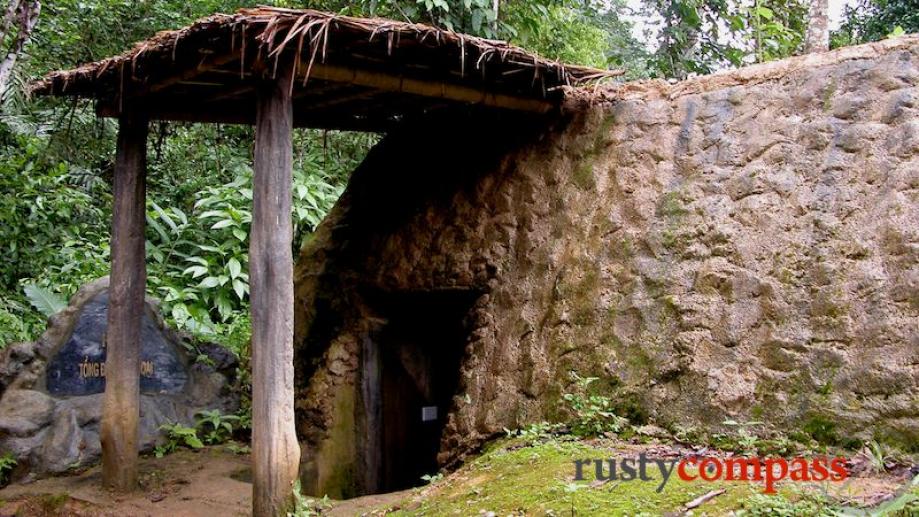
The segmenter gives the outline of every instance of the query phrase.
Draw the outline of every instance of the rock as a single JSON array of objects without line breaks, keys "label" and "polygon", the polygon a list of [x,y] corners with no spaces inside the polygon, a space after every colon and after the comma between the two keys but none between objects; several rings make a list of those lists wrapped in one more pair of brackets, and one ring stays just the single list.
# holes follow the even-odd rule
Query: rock
[{"label": "rock", "polygon": [[[0,403],[0,451],[11,451],[27,469],[20,469],[32,479],[42,475],[60,473],[98,461],[101,454],[99,439],[104,383],[104,349],[102,345],[107,318],[108,280],[102,279],[81,288],[67,307],[49,319],[49,327],[38,342],[10,345],[0,356],[0,387],[5,388]],[[148,299],[142,328],[141,371],[141,400],[139,428],[139,440],[142,450],[151,450],[162,438],[161,425],[177,423],[193,427],[198,411],[216,409],[226,413],[233,413],[239,406],[238,394],[230,388],[231,379],[235,379],[237,362],[234,354],[216,344],[197,343],[198,351],[209,359],[199,364],[187,355],[181,338],[164,325],[154,300]]]},{"label": "rock", "polygon": [[23,342],[9,344],[0,353],[0,390],[4,390],[9,387],[13,381],[31,362],[35,357],[35,343]]},{"label": "rock", "polygon": [[58,405],[61,410],[68,409],[74,412],[80,426],[84,426],[100,422],[102,417],[102,405],[104,394],[100,394],[76,397],[59,400]]},{"label": "rock", "polygon": [[49,432],[48,436],[39,452],[44,470],[50,473],[62,473],[80,465],[83,452],[83,434],[77,420],[76,412],[68,408],[57,412],[54,423]]},{"label": "rock", "polygon": [[667,439],[671,438],[671,434],[667,430],[655,425],[648,424],[640,426],[635,429],[636,433],[641,435],[659,439]]},{"label": "rock", "polygon": [[55,401],[47,395],[41,392],[33,390],[10,390],[5,393],[0,401],[0,433],[21,437],[35,432],[48,424],[51,420],[55,405]]}]

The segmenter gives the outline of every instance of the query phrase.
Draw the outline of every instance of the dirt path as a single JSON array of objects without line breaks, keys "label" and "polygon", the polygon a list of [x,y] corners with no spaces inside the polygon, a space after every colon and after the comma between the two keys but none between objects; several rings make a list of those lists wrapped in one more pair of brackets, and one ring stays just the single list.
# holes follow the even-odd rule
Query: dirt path
[{"label": "dirt path", "polygon": [[323,512],[323,516],[327,515],[331,517],[350,517],[361,516],[367,514],[373,515],[373,510],[385,509],[391,507],[412,494],[413,490],[409,489],[404,491],[370,495],[358,497],[342,501],[335,501],[333,507]]},{"label": "dirt path", "polygon": [[182,450],[163,458],[142,458],[141,463],[141,490],[131,495],[118,495],[101,488],[101,473],[98,466],[77,475],[39,480],[33,483],[12,485],[0,491],[0,516],[21,515],[115,516],[120,517],[151,516],[225,516],[250,515],[251,495],[251,484],[246,481],[249,465],[249,456],[234,454],[222,448],[210,448],[198,452]]},{"label": "dirt path", "polygon": [[[113,493],[101,487],[101,472],[98,466],[77,474],[39,480],[31,483],[15,484],[0,490],[0,517],[24,516],[33,517],[97,517],[138,517],[157,516],[180,517],[226,517],[251,515],[251,478],[248,455],[236,455],[221,446],[195,451],[184,449],[163,458],[141,458],[141,490],[126,496]],[[323,515],[342,517],[360,516],[377,508],[390,506],[409,495],[410,491],[366,496],[344,501],[335,501],[332,508],[323,510]]]}]

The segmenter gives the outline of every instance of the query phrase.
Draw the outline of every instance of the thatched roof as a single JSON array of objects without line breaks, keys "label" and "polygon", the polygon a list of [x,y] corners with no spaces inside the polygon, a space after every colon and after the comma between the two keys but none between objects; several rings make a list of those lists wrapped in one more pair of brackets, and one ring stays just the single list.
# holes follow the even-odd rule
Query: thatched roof
[{"label": "thatched roof", "polygon": [[101,116],[117,116],[127,104],[142,105],[154,119],[251,123],[254,116],[254,92],[257,81],[274,73],[279,63],[294,62],[295,123],[302,126],[382,131],[401,119],[434,109],[471,105],[498,110],[546,112],[558,105],[561,88],[619,74],[615,71],[605,71],[548,60],[503,42],[470,36],[423,25],[376,18],[356,18],[315,11],[261,7],[207,17],[181,30],[162,32],[121,55],[65,71],[52,72],[31,86],[32,94],[76,96],[97,99]]}]

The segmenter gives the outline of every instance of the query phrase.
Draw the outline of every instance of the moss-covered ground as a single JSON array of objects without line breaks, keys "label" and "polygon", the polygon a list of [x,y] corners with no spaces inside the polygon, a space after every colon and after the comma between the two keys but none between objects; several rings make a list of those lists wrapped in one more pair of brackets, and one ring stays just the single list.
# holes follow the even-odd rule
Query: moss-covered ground
[{"label": "moss-covered ground", "polygon": [[[656,467],[650,466],[647,471],[650,481],[635,480],[597,482],[592,467],[584,468],[584,481],[574,481],[576,459],[601,459],[635,457],[642,451],[651,457],[667,448],[631,444],[610,440],[579,440],[553,439],[529,444],[518,438],[495,442],[481,455],[457,471],[409,493],[400,502],[378,509],[378,514],[406,516],[494,515],[499,516],[569,516],[750,515],[822,516],[827,515],[876,515],[872,511],[843,507],[836,487],[780,485],[776,496],[764,496],[762,484],[741,481],[731,482],[682,481],[674,471],[662,491],[657,490],[662,478]],[[710,492],[725,490],[687,513],[686,504]],[[885,515],[919,515],[919,505],[913,509]],[[824,488],[830,488],[834,496],[824,496]]]}]

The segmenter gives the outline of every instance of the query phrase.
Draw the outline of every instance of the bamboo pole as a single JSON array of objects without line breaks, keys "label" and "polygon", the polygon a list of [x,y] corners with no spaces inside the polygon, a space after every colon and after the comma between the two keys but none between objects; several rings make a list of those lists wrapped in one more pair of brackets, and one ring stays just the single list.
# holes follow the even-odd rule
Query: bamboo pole
[{"label": "bamboo pole", "polygon": [[556,104],[547,100],[487,91],[485,87],[479,88],[436,80],[424,80],[352,67],[316,64],[311,67],[302,63],[300,70],[302,79],[313,79],[361,86],[387,92],[402,93],[423,97],[440,99],[519,111],[538,113],[546,113],[552,110]]},{"label": "bamboo pole", "polygon": [[139,369],[139,362],[146,273],[145,266],[145,195],[147,118],[133,114],[120,117],[114,176],[114,203],[111,247],[112,263],[106,337],[106,379],[100,435],[102,450],[104,484],[119,491],[129,491],[136,488],[138,473]]},{"label": "bamboo pole", "polygon": [[272,517],[284,515],[290,504],[293,484],[297,477],[300,453],[294,426],[293,351],[293,280],[291,206],[292,188],[292,140],[293,108],[290,93],[291,70],[278,73],[278,79],[260,85],[257,97],[253,192],[253,213],[250,238],[250,280],[252,327],[252,406],[253,516]]}]

